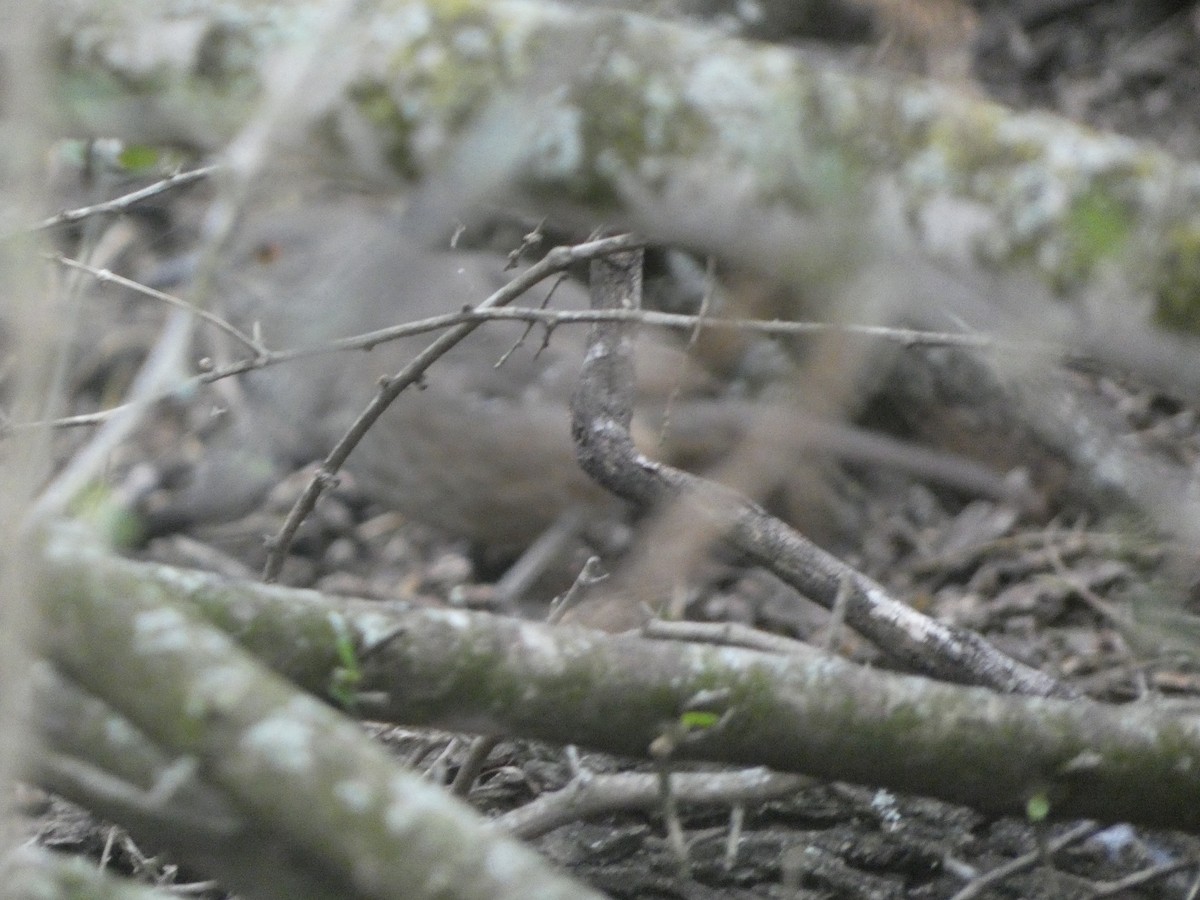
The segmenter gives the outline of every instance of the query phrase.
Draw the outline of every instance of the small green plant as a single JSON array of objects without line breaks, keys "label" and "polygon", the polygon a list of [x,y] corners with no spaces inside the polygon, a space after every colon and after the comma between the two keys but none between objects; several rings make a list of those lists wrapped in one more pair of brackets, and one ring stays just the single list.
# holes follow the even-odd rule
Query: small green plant
[{"label": "small green plant", "polygon": [[335,614],[330,616],[330,621],[334,631],[334,646],[340,665],[334,669],[330,679],[329,694],[346,712],[354,712],[357,704],[357,690],[363,679],[354,639],[344,618]]},{"label": "small green plant", "polygon": [[1032,823],[1039,823],[1045,821],[1050,812],[1051,806],[1050,800],[1045,792],[1039,791],[1031,796],[1027,801],[1026,808],[1026,813],[1028,820]]}]

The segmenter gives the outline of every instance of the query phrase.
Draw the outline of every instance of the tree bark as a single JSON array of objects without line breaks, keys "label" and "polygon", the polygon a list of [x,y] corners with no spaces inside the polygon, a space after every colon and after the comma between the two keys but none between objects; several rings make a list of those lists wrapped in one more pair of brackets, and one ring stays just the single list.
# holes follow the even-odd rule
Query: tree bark
[{"label": "tree bark", "polygon": [[[677,746],[677,757],[761,765],[827,779],[853,781],[965,803],[990,812],[1023,814],[1032,796],[1048,798],[1051,817],[1083,817],[1189,829],[1200,827],[1200,721],[1169,705],[1141,703],[1116,708],[1091,701],[1019,697],[868,670],[815,650],[790,656],[607,634],[574,627],[551,627],[483,614],[388,607],[369,601],[335,601],[313,592],[230,581],[217,576],[122,560],[97,550],[71,530],[50,540],[45,567],[49,656],[68,672],[86,675],[88,685],[171,754],[195,756],[205,778],[278,830],[315,849],[331,839],[330,853],[376,854],[391,846],[376,824],[358,826],[336,796],[341,779],[361,777],[376,810],[375,780],[391,766],[355,727],[313,702],[303,702],[191,617],[198,611],[286,678],[333,702],[345,702],[348,683],[359,712],[374,719],[583,745],[621,755],[641,756],[703,698],[709,698],[719,724],[686,736]],[[283,746],[257,747],[266,722],[307,736],[294,772],[281,772]],[[460,811],[447,799],[447,815],[462,828]]]}]

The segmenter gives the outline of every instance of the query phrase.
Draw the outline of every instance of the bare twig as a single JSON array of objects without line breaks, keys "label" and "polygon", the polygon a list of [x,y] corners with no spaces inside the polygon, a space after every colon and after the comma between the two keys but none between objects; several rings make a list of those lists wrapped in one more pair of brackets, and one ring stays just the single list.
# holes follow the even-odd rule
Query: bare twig
[{"label": "bare twig", "polygon": [[490,753],[502,740],[501,736],[487,735],[478,737],[473,740],[463,761],[450,787],[451,793],[457,796],[466,797],[482,769]]},{"label": "bare twig", "polygon": [[90,217],[102,214],[124,212],[141,202],[171,190],[208,178],[221,168],[217,165],[210,165],[191,170],[175,173],[152,184],[113,199],[88,206],[65,210],[43,220],[29,230],[34,231],[47,230],[61,225],[76,223]]},{"label": "bare twig", "polygon": [[[975,633],[937,622],[889,596],[883,587],[820,548],[732,490],[649,459],[637,450],[630,433],[634,387],[631,334],[628,325],[600,324],[593,327],[584,370],[572,401],[573,429],[582,466],[605,487],[645,509],[677,501],[727,539],[741,553],[813,599],[832,609],[844,580],[852,586],[846,604],[846,621],[902,664],[929,675],[955,681],[987,685],[1007,692],[1074,697],[1076,691],[1043,673],[1004,655]],[[593,262],[592,306],[603,309],[636,308],[640,301],[641,252],[633,251]]]},{"label": "bare twig", "polygon": [[1100,830],[1101,826],[1093,822],[1086,821],[1078,824],[1063,834],[1032,851],[1016,858],[1005,864],[997,867],[976,879],[953,896],[952,900],[971,900],[982,895],[985,890],[1019,873],[1031,870],[1046,859],[1047,854],[1051,854],[1088,838]]},{"label": "bare twig", "polygon": [[1103,882],[1092,882],[1090,886],[1094,891],[1094,896],[1098,898],[1112,897],[1162,879],[1178,871],[1197,866],[1197,859],[1193,856],[1161,863],[1138,871],[1121,878]]},{"label": "bare twig", "polygon": [[[482,735],[474,739],[463,761],[451,787],[452,792],[460,796],[466,796],[480,773],[490,753],[500,741],[501,737],[493,735]],[[546,620],[549,625],[557,624],[563,615],[582,591],[606,577],[602,572],[599,559],[593,556],[589,558],[566,594],[551,604]],[[572,754],[576,761],[578,754]]]},{"label": "bare twig", "polygon": [[140,424],[145,413],[157,399],[163,387],[174,375],[176,364],[191,339],[190,321],[177,310],[167,321],[153,350],[140,369],[130,389],[126,402],[119,413],[105,420],[102,427],[80,451],[75,454],[64,469],[42,493],[33,509],[34,516],[56,515],[63,512],[104,466],[113,450],[123,442]]},{"label": "bare twig", "polygon": [[554,562],[562,557],[566,549],[580,534],[584,518],[580,509],[569,508],[527,548],[495,584],[495,595],[498,608],[511,611]]},{"label": "bare twig", "polygon": [[[150,590],[131,589],[117,596],[85,578],[68,588],[65,581],[42,592],[46,650],[66,674],[86,673],[95,696],[125,716],[170,758],[191,757],[206,781],[230,798],[235,808],[254,820],[254,828],[237,836],[245,842],[263,834],[281,837],[293,862],[308,863],[317,876],[300,898],[334,886],[343,888],[345,897],[385,897],[571,898],[597,895],[551,871],[543,860],[508,838],[500,838],[473,812],[419,776],[403,771],[393,756],[350,721],[257,662],[210,625]],[[80,551],[91,540],[78,529],[65,529],[45,547],[45,561],[73,558],[92,571],[104,551]],[[213,871],[235,891],[240,887],[226,872]],[[287,893],[254,891],[255,896],[282,897]],[[102,630],[105,641],[89,639]]]},{"label": "bare twig", "polygon": [[[655,809],[660,801],[658,775],[648,773],[626,773],[599,775],[584,771],[560,790],[541,797],[496,819],[496,824],[522,839],[530,840],[570,822],[617,810]],[[678,801],[685,804],[716,805],[759,802],[792,794],[814,782],[801,776],[777,774],[760,767],[734,772],[708,772],[674,773],[673,790]]]},{"label": "bare twig", "polygon": [[[155,399],[159,400],[187,392],[197,387],[253,371],[310,357],[350,350],[368,350],[390,341],[464,325],[477,326],[488,321],[524,321],[553,327],[604,322],[630,322],[678,330],[710,329],[743,331],[747,333],[780,336],[833,333],[847,336],[891,340],[905,346],[960,346],[984,348],[1025,355],[1035,346],[1029,341],[1007,341],[976,333],[959,333],[845,323],[797,322],[735,318],[726,319],[638,310],[560,310],[519,307],[487,308],[476,307],[309,346],[272,351],[256,343],[251,345],[257,354],[199,374],[161,392]],[[6,426],[13,429],[47,426],[68,427],[96,425],[119,413],[125,404],[99,412],[45,421],[16,422]],[[1070,355],[1066,347],[1053,345],[1061,354]]]},{"label": "bare twig", "polygon": [[642,627],[642,634],[647,638],[740,647],[768,653],[776,653],[786,655],[800,655],[812,653],[812,647],[802,642],[733,622],[714,622],[668,621],[656,618],[649,621]]},{"label": "bare twig", "polygon": [[267,355],[268,351],[260,342],[243,332],[221,317],[185,300],[147,286],[104,269],[58,254],[46,254],[47,258],[65,267],[90,274],[100,283],[111,283],[128,289],[147,297],[164,303],[198,318],[227,334],[248,348],[257,358]]},{"label": "bare twig", "polygon": [[568,610],[576,603],[584,592],[591,587],[603,581],[608,576],[604,572],[599,558],[591,555],[566,593],[552,602],[547,618],[547,623],[552,625],[559,623]]}]

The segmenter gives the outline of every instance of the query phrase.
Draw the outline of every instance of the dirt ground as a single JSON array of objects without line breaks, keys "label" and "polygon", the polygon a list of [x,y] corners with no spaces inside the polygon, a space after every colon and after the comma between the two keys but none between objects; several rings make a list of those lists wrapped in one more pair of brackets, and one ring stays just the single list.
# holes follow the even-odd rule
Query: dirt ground
[{"label": "dirt ground", "polygon": [[[728,858],[729,808],[685,808],[682,813],[692,863],[682,872],[657,812],[625,811],[558,828],[533,840],[544,855],[611,896],[621,898],[950,898],[975,885],[978,896],[999,898],[1194,897],[1200,863],[1200,842],[1193,835],[996,819],[926,798],[899,797],[867,787],[831,784],[743,808],[737,853]],[[1084,509],[1069,506],[1034,515],[1006,501],[965,498],[897,475],[853,467],[843,474],[857,499],[856,540],[839,548],[847,560],[935,616],[978,630],[1007,653],[1070,681],[1099,699],[1122,701],[1149,693],[1200,698],[1200,654],[1189,635],[1145,653],[1123,627],[1123,611],[1144,597],[1145,584],[1160,574],[1166,548],[1155,537],[1134,538]],[[1200,5],[1174,0],[977,0],[980,28],[972,46],[975,89],[1009,105],[1049,109],[1094,126],[1153,141],[1182,158],[1200,159]],[[350,482],[321,506],[288,560],[284,581],[357,596],[406,595],[485,608],[493,601],[492,572],[464,547],[378,508]],[[1076,377],[1122,417],[1130,440],[1149,443],[1187,467],[1200,460],[1199,412],[1168,392],[1132,382],[1121,373],[1087,371]],[[693,619],[742,622],[797,638],[819,637],[825,621],[802,610],[781,585],[760,573],[721,568],[696,592],[686,610]],[[178,869],[109,826],[55,798],[33,798],[30,825],[46,846],[88,854],[162,884],[190,884],[204,876]],[[156,558],[253,577],[262,563],[256,536],[273,532],[303,481],[302,473],[280,486],[261,510],[233,524],[156,541],[146,552]],[[503,814],[569,782],[574,764],[561,748],[506,741],[493,750],[469,799],[488,815]],[[112,383],[153,332],[135,327],[97,348],[78,383],[81,409],[97,403],[96,386]],[[456,736],[379,727],[376,732],[407,758],[434,760],[445,778],[454,778],[467,744]],[[880,31],[840,37],[831,47],[868,67],[890,65]],[[174,455],[188,416],[182,411],[143,438],[139,451],[152,457]],[[583,753],[577,763],[594,772],[653,771],[648,765]],[[1200,593],[1164,613],[1159,635],[1179,632]],[[992,885],[979,879],[1022,856],[1026,863]],[[871,649],[848,637],[846,650],[871,659]],[[224,897],[218,886],[197,884],[193,895]],[[1143,883],[1117,881],[1150,872]]]}]

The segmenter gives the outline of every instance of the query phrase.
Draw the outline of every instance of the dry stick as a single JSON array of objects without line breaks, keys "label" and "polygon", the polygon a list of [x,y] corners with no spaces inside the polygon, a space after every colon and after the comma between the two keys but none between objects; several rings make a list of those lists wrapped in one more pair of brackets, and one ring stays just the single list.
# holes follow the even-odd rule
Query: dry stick
[{"label": "dry stick", "polygon": [[744,802],[740,801],[733,804],[730,811],[730,822],[726,843],[725,854],[722,861],[722,866],[726,872],[731,872],[736,864],[738,849],[740,845],[745,823],[746,807]]},{"label": "dry stick", "polygon": [[[168,320],[151,354],[142,365],[129,392],[131,399],[84,447],[44,491],[32,513],[37,517],[64,511],[108,460],[109,452],[139,425],[150,406],[164,394],[171,373],[184,354],[191,335],[191,320],[176,312]],[[192,286],[192,296],[205,296],[218,255],[232,230],[239,201],[243,200],[253,175],[262,169],[271,141],[285,115],[291,110],[296,81],[281,77],[263,96],[258,115],[242,128],[225,152],[232,177],[211,207],[205,222],[205,244]],[[350,0],[337,0],[324,6],[308,32],[308,39],[293,47],[279,62],[279,74],[298,76],[303,69],[311,67],[319,48],[328,42],[350,7]]]},{"label": "dry stick", "polygon": [[73,224],[93,216],[105,213],[118,213],[126,211],[138,203],[168,191],[206,178],[219,170],[220,166],[214,164],[183,172],[178,172],[147,186],[111,200],[92,205],[63,211],[44,220],[32,227],[29,231],[41,231],[65,224]]},{"label": "dry stick", "polygon": [[[38,662],[30,672],[43,750],[32,760],[29,774],[39,785],[111,821],[118,821],[139,840],[153,844],[232,885],[236,883],[244,896],[288,898],[292,900],[339,900],[352,895],[346,879],[330,879],[316,859],[297,859],[288,838],[250,822],[245,813],[231,805],[228,795],[193,772],[170,791],[139,789],[145,783],[163,784],[163,771],[172,767],[169,755],[122,714],[44,662]],[[112,830],[104,852],[111,853]]]},{"label": "dry stick", "polygon": [[652,619],[643,626],[641,633],[646,638],[694,643],[706,643],[723,646],[729,646],[782,655],[810,655],[813,645],[734,622],[697,622],[684,620],[670,621],[659,619]]},{"label": "dry stick", "polygon": [[555,560],[562,558],[571,541],[579,535],[584,519],[582,510],[572,507],[562,514],[529,546],[495,584],[495,596],[499,609],[511,612],[520,600]]},{"label": "dry stick", "polygon": [[[495,819],[496,826],[524,840],[530,840],[569,823],[615,811],[635,809],[653,810],[661,806],[660,783],[658,774],[625,772],[605,775],[581,772],[560,790],[546,794]],[[673,789],[679,802],[697,805],[716,805],[756,803],[791,795],[815,783],[813,779],[802,776],[776,773],[761,767],[732,772],[697,772],[673,773]]]},{"label": "dry stick", "polygon": [[112,283],[187,312],[227,334],[246,347],[258,357],[266,356],[268,352],[262,344],[221,317],[186,300],[144,285],[103,268],[93,266],[58,253],[44,254],[44,257],[66,268],[84,272],[91,275],[101,284]]},{"label": "dry stick", "polygon": [[1084,821],[1076,825],[1061,835],[1047,842],[1045,847],[1039,847],[987,872],[973,881],[953,896],[952,900],[973,900],[989,888],[1017,874],[1031,870],[1046,860],[1048,856],[1058,852],[1066,847],[1087,839],[1101,830],[1102,826],[1090,821]]},{"label": "dry stick", "polygon": [[577,603],[580,598],[588,589],[605,580],[608,576],[604,571],[599,557],[592,555],[588,559],[570,587],[564,594],[552,601],[546,620],[547,624],[554,625],[559,623],[567,612]]},{"label": "dry stick", "polygon": [[1093,890],[1094,898],[1105,898],[1126,892],[1164,878],[1176,872],[1196,865],[1196,858],[1185,858],[1155,865],[1118,879],[1100,882],[1089,881],[1089,889]]},{"label": "dry stick", "polygon": [[500,735],[482,735],[477,737],[472,741],[467,753],[450,787],[450,792],[456,796],[465,798],[468,794],[491,752],[504,739]]},{"label": "dry stick", "polygon": [[[265,581],[274,583],[280,572],[288,549],[298,529],[326,488],[331,485],[351,452],[374,423],[401,392],[421,378],[426,370],[441,356],[470,334],[481,323],[465,322],[442,334],[396,375],[382,381],[379,392],[325,459],[290,512],[279,534],[270,542],[269,553],[263,576]],[[644,242],[628,234],[568,247],[559,247],[476,307],[479,311],[505,305],[550,275],[564,271],[574,263],[642,246]]]},{"label": "dry stick", "polygon": [[[1077,696],[1077,692],[1048,675],[1008,657],[975,633],[934,621],[893,598],[880,585],[817,546],[734,491],[654,461],[638,453],[630,434],[635,383],[631,326],[617,323],[593,325],[584,366],[572,403],[572,430],[582,467],[607,489],[645,509],[673,501],[686,503],[690,512],[713,525],[747,560],[768,569],[800,592],[831,608],[844,578],[850,585],[845,614],[847,622],[900,663],[921,673],[954,682],[984,685],[1006,692],[1043,696]],[[592,261],[592,307],[600,309],[630,309],[640,304],[642,253],[638,250]]]},{"label": "dry stick", "polygon": [[658,780],[661,809],[667,834],[667,844],[676,858],[679,877],[683,879],[690,878],[691,870],[686,837],[678,809],[677,795],[672,784],[672,769],[668,759],[664,759],[659,762]]}]

